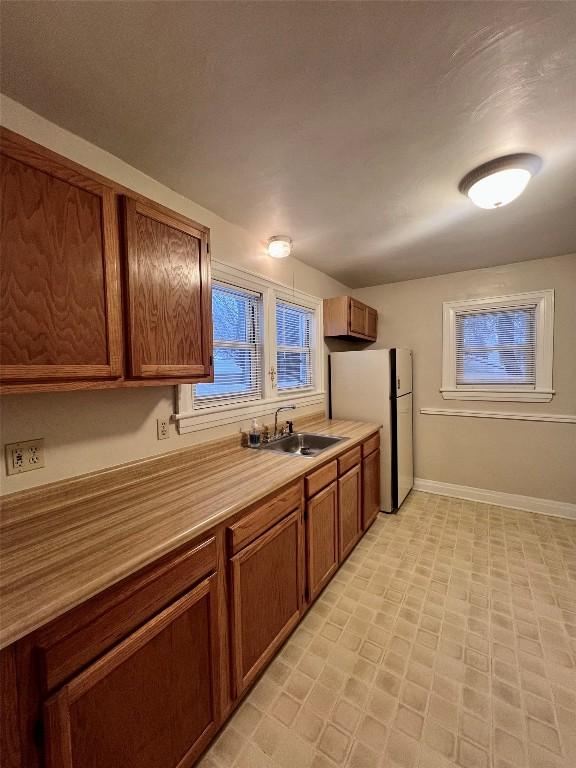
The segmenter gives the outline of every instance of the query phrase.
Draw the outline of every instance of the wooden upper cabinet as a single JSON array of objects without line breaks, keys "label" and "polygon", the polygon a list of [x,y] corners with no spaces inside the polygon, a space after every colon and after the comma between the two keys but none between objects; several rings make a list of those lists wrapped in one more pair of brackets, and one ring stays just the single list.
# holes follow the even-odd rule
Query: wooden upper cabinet
[{"label": "wooden upper cabinet", "polygon": [[366,309],[364,305],[354,299],[350,299],[349,314],[349,333],[358,335],[365,336],[367,331],[366,314]]},{"label": "wooden upper cabinet", "polygon": [[208,258],[208,230],[194,226],[184,218],[167,213],[153,205],[125,197],[123,201],[126,256],[129,372],[131,376],[144,378],[179,377],[186,379],[205,379],[211,375],[212,335],[210,277]]},{"label": "wooden upper cabinet", "polygon": [[2,203],[0,230],[0,249],[2,256],[0,287],[0,379],[5,386],[20,383],[113,379],[122,375],[118,224],[115,191],[70,162],[2,128],[0,135],[0,176]]},{"label": "wooden upper cabinet", "polygon": [[375,340],[377,339],[378,314],[376,310],[370,307],[366,307],[366,335]]},{"label": "wooden upper cabinet", "polygon": [[214,734],[219,722],[218,633],[216,597],[216,576],[211,576],[160,613],[62,687],[44,706],[45,768],[113,768],[133,766],[140,768],[183,768],[191,766]]},{"label": "wooden upper cabinet", "polygon": [[165,208],[9,130],[0,128],[0,179],[2,207],[0,218],[0,249],[2,256],[0,283],[0,393],[153,385],[211,380],[213,370],[209,238],[209,229]]},{"label": "wooden upper cabinet", "polygon": [[343,296],[323,300],[323,311],[324,333],[325,337],[343,337],[367,341],[375,341],[377,337],[377,331],[378,315],[376,310],[349,296]]}]

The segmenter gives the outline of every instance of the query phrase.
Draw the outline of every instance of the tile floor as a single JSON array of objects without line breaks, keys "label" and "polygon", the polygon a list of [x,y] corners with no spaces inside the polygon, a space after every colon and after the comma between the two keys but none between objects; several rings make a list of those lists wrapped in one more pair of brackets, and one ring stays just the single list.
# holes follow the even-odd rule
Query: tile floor
[{"label": "tile floor", "polygon": [[330,768],[334,766],[422,768],[574,768],[576,761],[576,522],[420,493],[412,493],[398,516],[380,516],[314,605],[201,762],[202,768]]}]

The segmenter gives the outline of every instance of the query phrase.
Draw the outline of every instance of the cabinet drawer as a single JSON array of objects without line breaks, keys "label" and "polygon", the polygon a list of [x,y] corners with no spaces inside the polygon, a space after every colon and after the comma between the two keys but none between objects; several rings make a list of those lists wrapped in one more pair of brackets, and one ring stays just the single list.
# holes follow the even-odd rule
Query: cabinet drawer
[{"label": "cabinet drawer", "polygon": [[362,448],[363,457],[365,457],[372,453],[379,448],[380,442],[380,436],[378,432],[364,442]]},{"label": "cabinet drawer", "polygon": [[346,472],[361,461],[362,455],[362,451],[361,446],[356,446],[356,447],[348,451],[338,458],[338,474],[341,475]]},{"label": "cabinet drawer", "polygon": [[141,576],[133,576],[76,608],[38,632],[35,645],[41,657],[44,674],[43,684],[48,692],[53,689],[137,628],[181,594],[192,587],[208,574],[215,571],[217,554],[215,537],[211,537],[192,549],[144,571]]},{"label": "cabinet drawer", "polygon": [[296,482],[277,493],[267,501],[261,504],[252,512],[247,514],[236,523],[228,527],[228,538],[230,550],[233,555],[247,545],[285,516],[301,506],[302,496],[300,482]]},{"label": "cabinet drawer", "polygon": [[306,496],[308,497],[312,496],[337,479],[338,469],[336,459],[310,474],[305,478]]}]

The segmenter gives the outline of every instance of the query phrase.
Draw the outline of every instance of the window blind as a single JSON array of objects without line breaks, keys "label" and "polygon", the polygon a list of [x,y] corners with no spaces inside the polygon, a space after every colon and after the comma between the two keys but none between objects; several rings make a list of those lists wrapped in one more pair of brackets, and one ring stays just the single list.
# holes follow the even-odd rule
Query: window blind
[{"label": "window blind", "polygon": [[524,385],[535,387],[536,379],[536,306],[514,308],[456,312],[456,385]]},{"label": "window blind", "polygon": [[198,408],[218,403],[262,398],[262,294],[216,282],[212,289],[214,383],[198,384],[194,386],[194,407]]},{"label": "window blind", "polygon": [[313,383],[312,376],[312,344],[313,310],[277,300],[276,305],[276,326],[277,386],[279,391],[302,389],[311,387]]}]

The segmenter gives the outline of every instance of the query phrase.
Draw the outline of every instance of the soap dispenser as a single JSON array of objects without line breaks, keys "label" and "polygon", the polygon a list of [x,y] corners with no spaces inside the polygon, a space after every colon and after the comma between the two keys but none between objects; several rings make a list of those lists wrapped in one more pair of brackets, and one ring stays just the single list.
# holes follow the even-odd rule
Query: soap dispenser
[{"label": "soap dispenser", "polygon": [[250,448],[256,448],[260,447],[261,441],[261,430],[258,424],[256,419],[254,419],[248,436],[249,438],[248,443]]}]

